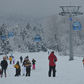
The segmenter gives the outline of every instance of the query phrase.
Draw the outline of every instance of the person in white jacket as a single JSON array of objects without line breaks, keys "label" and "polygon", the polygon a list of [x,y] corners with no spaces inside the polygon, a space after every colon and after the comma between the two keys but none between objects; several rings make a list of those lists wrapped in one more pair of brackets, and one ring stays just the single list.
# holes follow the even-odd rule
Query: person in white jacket
[{"label": "person in white jacket", "polygon": [[15,59],[13,55],[12,60],[14,65],[15,63]]},{"label": "person in white jacket", "polygon": [[22,69],[22,75],[25,76],[26,74],[26,66],[25,68],[23,64]]}]

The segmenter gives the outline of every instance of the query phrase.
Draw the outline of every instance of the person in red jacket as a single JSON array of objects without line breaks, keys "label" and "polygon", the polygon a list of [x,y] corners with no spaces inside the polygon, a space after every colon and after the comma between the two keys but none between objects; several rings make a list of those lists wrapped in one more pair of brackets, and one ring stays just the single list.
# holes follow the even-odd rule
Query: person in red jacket
[{"label": "person in red jacket", "polygon": [[82,61],[83,63],[83,68],[84,66],[84,56]]},{"label": "person in red jacket", "polygon": [[53,77],[55,77],[55,72],[56,72],[55,68],[56,66],[55,62],[57,61],[57,57],[54,55],[54,51],[52,51],[48,58],[49,60],[49,74],[48,72],[49,77],[51,77],[51,73],[53,70]]}]

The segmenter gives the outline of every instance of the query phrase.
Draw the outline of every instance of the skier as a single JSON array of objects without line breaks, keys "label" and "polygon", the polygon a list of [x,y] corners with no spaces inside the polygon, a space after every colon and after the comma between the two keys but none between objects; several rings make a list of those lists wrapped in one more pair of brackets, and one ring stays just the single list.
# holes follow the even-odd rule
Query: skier
[{"label": "skier", "polygon": [[10,65],[12,62],[12,56],[9,57]]},{"label": "skier", "polygon": [[26,68],[26,76],[30,76],[31,70],[31,63],[28,58],[25,58],[24,62],[23,63],[23,64]]},{"label": "skier", "polygon": [[6,73],[7,68],[8,64],[7,59],[6,61],[6,57],[3,57],[3,61],[2,59],[1,64],[2,71],[1,78],[3,75],[3,71],[5,75],[5,78],[7,76]]},{"label": "skier", "polygon": [[32,66],[33,64],[32,69],[35,70],[35,64],[36,60],[34,59],[32,59]]},{"label": "skier", "polygon": [[19,61],[17,61],[17,62],[14,66],[15,69],[16,67],[16,72],[15,76],[20,76],[21,74],[21,69],[19,63]]},{"label": "skier", "polygon": [[21,57],[20,55],[20,61],[22,64],[23,59],[22,55]]},{"label": "skier", "polygon": [[52,51],[48,58],[49,60],[49,73],[48,74],[50,78],[51,76],[51,71],[53,71],[53,77],[55,77],[56,70],[55,69],[56,65],[55,62],[57,61],[57,57],[54,55],[54,51]]},{"label": "skier", "polygon": [[48,51],[48,56],[49,54],[49,49]]},{"label": "skier", "polygon": [[13,63],[14,64],[15,64],[15,60],[14,56],[12,57]]}]

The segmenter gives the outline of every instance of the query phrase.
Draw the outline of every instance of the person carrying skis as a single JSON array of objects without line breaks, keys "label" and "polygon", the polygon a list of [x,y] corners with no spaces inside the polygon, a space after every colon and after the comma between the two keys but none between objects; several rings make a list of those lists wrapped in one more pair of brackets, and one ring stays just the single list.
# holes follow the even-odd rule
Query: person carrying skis
[{"label": "person carrying skis", "polygon": [[6,61],[6,57],[3,57],[3,61],[2,59],[1,64],[2,71],[1,78],[3,75],[3,71],[4,73],[6,78],[7,75],[6,72],[8,64],[7,59]]},{"label": "person carrying skis", "polygon": [[56,65],[55,62],[57,62],[57,58],[54,54],[54,51],[52,51],[48,58],[49,62],[49,69],[48,76],[51,77],[51,73],[53,70],[53,77],[55,77],[56,70],[55,69]]},{"label": "person carrying skis", "polygon": [[34,59],[32,59],[32,69],[35,70],[35,64],[36,60]]},{"label": "person carrying skis", "polygon": [[15,76],[20,76],[21,74],[21,69],[19,63],[19,61],[17,61],[17,62],[14,66],[15,69],[16,67],[16,72]]},{"label": "person carrying skis", "polygon": [[30,76],[31,70],[31,63],[28,58],[25,58],[24,62],[23,63],[24,67],[26,67],[26,76]]}]

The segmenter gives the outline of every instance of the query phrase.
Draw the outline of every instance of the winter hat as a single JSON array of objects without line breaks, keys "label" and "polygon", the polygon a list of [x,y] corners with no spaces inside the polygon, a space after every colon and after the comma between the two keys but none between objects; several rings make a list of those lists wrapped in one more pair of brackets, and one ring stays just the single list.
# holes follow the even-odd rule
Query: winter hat
[{"label": "winter hat", "polygon": [[51,52],[54,53],[54,51]]},{"label": "winter hat", "polygon": [[17,64],[19,64],[19,61],[17,61]]}]

